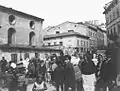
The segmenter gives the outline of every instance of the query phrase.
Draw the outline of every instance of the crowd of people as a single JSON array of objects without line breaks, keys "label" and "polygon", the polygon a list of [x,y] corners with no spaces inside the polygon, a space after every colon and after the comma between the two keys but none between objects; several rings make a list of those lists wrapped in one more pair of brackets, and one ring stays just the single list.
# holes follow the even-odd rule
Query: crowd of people
[{"label": "crowd of people", "polygon": [[[109,88],[109,91],[112,91],[112,87],[113,89],[116,84],[115,83],[115,78],[116,78],[114,74],[115,74],[114,66],[111,60],[111,55],[107,54],[107,51],[104,55],[89,51],[90,52],[82,53],[78,53],[76,52],[72,55],[64,55],[64,53],[62,51],[58,57],[56,54],[49,55],[47,54],[45,55],[45,59],[42,59],[38,56],[40,55],[35,54],[35,57],[30,59],[28,58],[27,58],[24,60],[20,59],[20,61],[19,63],[15,63],[14,61],[7,62],[4,56],[0,62],[0,81],[3,85],[4,86],[2,87],[7,86],[8,90],[11,91],[26,91],[26,88],[28,84],[28,78],[36,79],[34,83],[34,85],[32,89],[34,91],[43,91],[47,90],[47,86],[46,83],[53,85],[56,87],[56,91],[102,91],[107,91],[107,88]],[[20,83],[20,79],[22,79],[22,77],[25,78],[23,82],[24,83]]]}]

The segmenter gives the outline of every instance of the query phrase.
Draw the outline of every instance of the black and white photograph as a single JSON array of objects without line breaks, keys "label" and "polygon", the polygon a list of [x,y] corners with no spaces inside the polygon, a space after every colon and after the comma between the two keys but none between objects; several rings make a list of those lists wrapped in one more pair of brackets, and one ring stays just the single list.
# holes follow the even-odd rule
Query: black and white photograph
[{"label": "black and white photograph", "polygon": [[120,91],[120,0],[1,0],[0,3],[0,91]]}]

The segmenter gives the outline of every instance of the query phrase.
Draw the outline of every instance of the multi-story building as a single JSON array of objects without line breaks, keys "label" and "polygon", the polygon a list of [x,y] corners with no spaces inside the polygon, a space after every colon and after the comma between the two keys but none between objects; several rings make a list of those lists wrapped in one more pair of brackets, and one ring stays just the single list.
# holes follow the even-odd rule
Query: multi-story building
[{"label": "multi-story building", "polygon": [[87,23],[84,24],[87,26],[87,36],[91,37],[89,39],[89,45],[90,49],[93,48],[97,48],[97,27],[91,24]]},{"label": "multi-story building", "polygon": [[77,32],[83,35],[86,35],[87,33],[87,26],[85,26],[85,25],[81,23],[76,23],[67,21],[65,22],[64,22],[56,26],[51,26],[50,28],[50,26],[44,29],[45,32],[46,30],[46,35],[49,34],[57,34],[67,32],[71,32],[72,31]]},{"label": "multi-story building", "polygon": [[[99,25],[95,25],[88,22],[83,23],[81,22],[76,23],[67,21],[68,22],[65,22],[56,26],[50,26],[44,29],[44,31],[46,34],[44,37],[44,46],[54,47],[55,49],[55,45],[58,49],[62,47],[58,47],[56,44],[57,42],[59,46],[59,42],[62,42],[63,44],[64,48],[65,47],[71,47],[71,46],[75,48],[76,47],[80,48],[79,49],[80,53],[82,51],[87,51],[89,49],[94,48],[98,48],[100,46],[104,45],[104,36],[106,36],[102,33],[106,33],[99,27],[97,26]],[[83,36],[87,36],[85,37],[79,37],[79,39],[76,39],[75,35],[76,36],[75,34],[73,38],[73,34],[71,37],[71,33],[74,34],[76,33]],[[79,43],[82,44],[78,46],[80,47],[78,47],[77,43],[78,45]],[[88,46],[86,48],[84,45],[84,44]],[[53,37],[51,38],[50,36],[54,36],[54,39]],[[70,36],[68,39],[67,36],[68,36],[70,35]],[[68,41],[69,39],[69,43],[67,42],[64,41],[66,41]],[[74,44],[72,41],[72,40],[75,42]],[[65,42],[63,43],[63,42],[63,41]],[[67,43],[67,45],[65,44]],[[81,41],[78,41],[79,40]]]},{"label": "multi-story building", "polygon": [[27,54],[30,53],[30,57],[32,57],[33,56],[35,52],[48,51],[52,49],[41,48],[43,43],[43,39],[42,32],[43,34],[42,27],[42,26],[44,19],[27,14],[13,9],[12,8],[8,8],[3,6],[0,6],[0,55],[4,54],[4,55],[7,60],[11,60],[15,61],[20,60],[20,58],[24,59],[25,55],[29,55]]},{"label": "multi-story building", "polygon": [[79,34],[81,33],[75,32],[71,30],[70,32],[67,32],[56,34],[45,35],[44,38],[44,46],[47,47],[51,47],[59,49],[62,49],[66,55],[67,53],[72,54],[73,54],[76,49],[77,49],[78,52],[86,52],[88,50],[89,46],[89,37],[84,35]]},{"label": "multi-story building", "polygon": [[[110,39],[111,40],[116,41],[119,36],[120,38],[120,0],[112,0],[112,1],[106,4],[104,8],[106,10],[102,13],[105,14],[106,21],[106,25],[108,38],[108,44]],[[117,85],[120,86],[119,84],[120,82],[119,78],[120,80],[120,58],[119,47],[117,51],[116,49],[116,54],[114,55],[113,53],[112,56],[116,59],[112,61],[114,61],[116,65],[115,66],[117,72],[118,73],[114,75],[117,75],[116,80]]]},{"label": "multi-story building", "polygon": [[101,47],[106,46],[106,41],[107,43],[106,38],[106,32],[99,27],[97,27],[97,47]]},{"label": "multi-story building", "polygon": [[[107,46],[107,36],[104,25],[99,23],[93,22],[88,21],[88,23],[86,20],[85,25],[89,26],[88,27],[88,34],[86,34],[90,37],[89,42],[90,44],[88,45],[92,48],[98,48],[102,47]],[[97,20],[97,22],[98,22],[98,21]]]},{"label": "multi-story building", "polygon": [[[56,48],[60,49],[58,48],[62,49],[61,48],[65,50],[69,50],[70,49],[71,51],[77,48],[78,51],[80,52],[84,52],[88,50],[89,50],[89,37],[87,35],[87,29],[88,27],[82,23],[76,23],[67,21],[63,23],[56,26],[47,27],[47,28],[43,30],[46,31],[46,35],[44,37],[44,46],[49,47],[47,46]],[[54,36],[54,38],[52,37],[50,36]]]},{"label": "multi-story building", "polygon": [[106,4],[104,8],[106,10],[102,13],[105,14],[106,22],[106,27],[107,31],[108,39],[112,40],[116,40],[118,38],[116,37],[120,35],[120,1],[118,0],[112,0],[112,1]]},{"label": "multi-story building", "polygon": [[[67,21],[68,22],[65,22],[56,26],[50,26],[44,29],[44,31],[46,34],[44,37],[44,46],[55,47],[53,48],[58,48],[58,49],[62,47],[59,47],[60,43],[62,43],[63,48],[67,47],[67,48],[71,47],[69,48],[78,48],[79,50],[79,52],[83,52],[84,50],[84,52],[92,48],[98,48],[99,46],[103,46],[104,44],[104,36],[106,36],[102,33],[105,33],[101,28],[96,25],[92,24],[88,22],[83,23],[81,22],[76,23]],[[83,37],[76,38],[77,35],[78,37],[78,34],[82,36]],[[54,37],[54,38],[52,37],[53,35]],[[70,42],[67,42],[68,41]],[[78,45],[79,44],[81,45]],[[88,46],[85,46],[86,45]]]}]

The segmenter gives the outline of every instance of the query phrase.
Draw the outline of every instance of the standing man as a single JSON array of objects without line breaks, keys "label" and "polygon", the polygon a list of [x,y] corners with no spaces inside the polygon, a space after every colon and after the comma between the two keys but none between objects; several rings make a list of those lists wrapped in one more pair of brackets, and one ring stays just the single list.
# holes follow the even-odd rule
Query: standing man
[{"label": "standing man", "polygon": [[69,91],[70,88],[72,90],[70,91],[75,91],[75,75],[73,65],[71,62],[71,56],[67,55],[65,55],[65,67],[64,71],[65,79],[65,91]]},{"label": "standing man", "polygon": [[1,67],[2,72],[5,72],[7,68],[6,65],[7,67],[7,61],[3,55],[1,62],[0,61]]}]

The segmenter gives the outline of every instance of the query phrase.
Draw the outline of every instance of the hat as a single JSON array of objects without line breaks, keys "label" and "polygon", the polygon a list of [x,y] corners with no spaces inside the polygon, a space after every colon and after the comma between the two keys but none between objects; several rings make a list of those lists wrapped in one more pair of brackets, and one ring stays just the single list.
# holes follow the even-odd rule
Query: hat
[{"label": "hat", "polygon": [[11,63],[11,67],[14,68],[16,68],[16,64],[15,63]]}]

